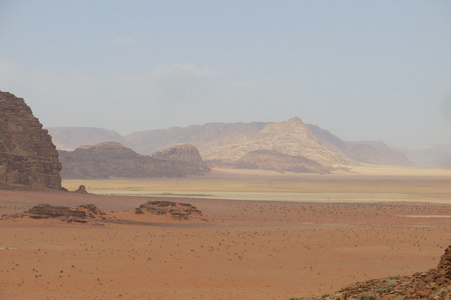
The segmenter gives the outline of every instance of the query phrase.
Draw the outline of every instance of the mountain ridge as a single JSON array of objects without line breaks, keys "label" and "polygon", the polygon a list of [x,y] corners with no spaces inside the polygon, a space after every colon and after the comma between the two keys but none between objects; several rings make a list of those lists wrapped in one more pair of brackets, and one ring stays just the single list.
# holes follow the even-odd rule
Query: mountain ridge
[{"label": "mountain ridge", "polygon": [[161,153],[158,153],[154,156],[141,155],[131,149],[116,142],[106,142],[98,144],[82,146],[73,151],[68,151],[60,150],[59,153],[60,160],[63,166],[61,173],[62,177],[66,179],[103,179],[115,177],[122,178],[141,178],[164,177],[183,177],[189,175],[202,175],[209,171],[208,167],[203,163],[199,153],[195,147],[191,145],[176,145],[167,149]]},{"label": "mountain ridge", "polygon": [[[224,123],[209,123],[202,125],[193,125],[186,127],[174,127],[167,129],[161,129],[141,131],[123,136],[114,131],[104,129],[94,128],[89,137],[90,144],[95,144],[109,138],[126,146],[141,154],[151,155],[172,145],[182,143],[189,143],[194,145],[199,151],[204,159],[209,161],[230,160],[237,161],[249,152],[257,150],[275,150],[287,155],[302,156],[329,165],[346,165],[359,163],[372,164],[413,165],[405,155],[383,143],[379,141],[346,142],[328,131],[312,124],[304,124],[299,118],[295,117],[287,121],[278,122]],[[59,149],[70,146],[80,146],[84,144],[83,134],[72,134],[71,144],[65,144],[64,127],[56,127],[48,129]],[[272,138],[268,132],[275,126],[289,122],[298,123],[298,136],[302,138],[298,141],[283,138],[292,129],[274,130]],[[302,146],[303,139],[307,139],[319,151],[315,152],[307,146]],[[222,150],[226,151],[228,158],[218,156]],[[76,132],[77,128],[70,127],[72,132]],[[85,126],[80,132],[88,130]],[[304,147],[303,153],[298,151]]]}]

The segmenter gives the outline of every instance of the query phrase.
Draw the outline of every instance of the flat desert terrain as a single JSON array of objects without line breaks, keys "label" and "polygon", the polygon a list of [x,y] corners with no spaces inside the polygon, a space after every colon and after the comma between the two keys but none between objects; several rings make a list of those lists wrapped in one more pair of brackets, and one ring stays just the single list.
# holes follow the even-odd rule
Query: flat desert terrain
[{"label": "flat desert terrain", "polygon": [[[64,180],[63,185],[71,191],[83,183],[91,194],[0,191],[0,214],[19,213],[41,203],[69,206],[92,203],[104,211],[124,221],[117,223],[66,223],[55,220],[37,220],[22,218],[0,220],[0,300],[19,299],[284,299],[322,295],[358,281],[397,275],[408,275],[435,267],[445,248],[451,244],[451,171],[360,167],[349,173],[325,175],[282,174],[271,172],[241,171],[216,169],[206,177],[148,180]],[[177,221],[161,216],[135,215],[132,211],[141,204],[154,198],[191,203],[203,212],[203,217],[185,221]]]}]

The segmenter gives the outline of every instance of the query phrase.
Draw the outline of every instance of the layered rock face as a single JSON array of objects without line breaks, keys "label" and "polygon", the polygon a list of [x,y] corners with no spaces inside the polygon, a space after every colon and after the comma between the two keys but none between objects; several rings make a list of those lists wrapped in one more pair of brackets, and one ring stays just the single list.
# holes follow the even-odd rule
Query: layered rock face
[{"label": "layered rock face", "polygon": [[48,204],[39,204],[24,212],[20,214],[2,215],[0,219],[21,218],[44,219],[57,219],[61,221],[70,223],[73,222],[82,223],[86,223],[92,221],[113,221],[114,217],[108,215],[102,211],[93,204],[85,204],[74,207],[57,206],[53,206]]},{"label": "layered rock face", "polygon": [[222,147],[211,148],[203,153],[204,160],[221,160],[227,162],[236,162],[250,152],[260,150],[266,150],[277,151],[283,154],[294,156],[301,156],[314,161],[324,166],[352,164],[351,161],[330,150],[319,143],[306,125],[298,118],[293,118],[287,121],[267,124],[264,129],[260,131],[254,140],[232,144]]},{"label": "layered rock face", "polygon": [[39,190],[46,189],[61,189],[61,179],[60,175],[61,165],[58,159],[58,153],[49,135],[37,118],[33,116],[31,109],[26,104],[22,98],[17,98],[12,94],[0,91],[0,188],[25,189]]}]

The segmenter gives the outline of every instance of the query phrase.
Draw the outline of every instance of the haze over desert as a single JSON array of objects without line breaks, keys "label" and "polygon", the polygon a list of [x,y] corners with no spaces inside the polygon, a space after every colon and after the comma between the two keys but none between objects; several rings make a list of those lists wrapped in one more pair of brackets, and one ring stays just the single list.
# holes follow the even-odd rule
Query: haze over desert
[{"label": "haze over desert", "polygon": [[108,300],[113,299],[160,300],[451,300],[451,1],[267,0],[213,1],[187,0],[79,1],[0,1],[0,300]]}]

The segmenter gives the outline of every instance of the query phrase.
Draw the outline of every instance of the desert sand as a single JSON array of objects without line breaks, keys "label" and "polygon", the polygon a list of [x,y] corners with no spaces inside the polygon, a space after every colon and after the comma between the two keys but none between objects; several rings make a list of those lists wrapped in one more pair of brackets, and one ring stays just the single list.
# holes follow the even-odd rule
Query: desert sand
[{"label": "desert sand", "polygon": [[[103,191],[114,196],[88,194],[0,191],[0,214],[19,213],[39,203],[68,206],[92,203],[104,211],[126,221],[122,223],[94,223],[78,224],[49,220],[15,219],[0,220],[0,299],[254,299],[285,299],[325,294],[357,281],[414,273],[435,267],[445,248],[451,244],[451,186],[449,173],[383,173],[378,169],[376,173],[335,174],[330,176],[256,173],[239,173],[216,170],[210,177],[145,181],[136,180],[90,181],[64,181],[63,185],[73,191],[80,184],[85,184],[89,191]],[[149,200],[148,193],[166,200],[191,203],[203,212],[203,217],[187,221],[176,221],[166,217],[135,215],[131,210]],[[231,192],[242,195],[236,198],[219,199]],[[270,194],[278,202],[268,198],[257,200],[252,198]],[[134,196],[122,196],[135,190]],[[289,193],[293,198],[284,201]]]}]

